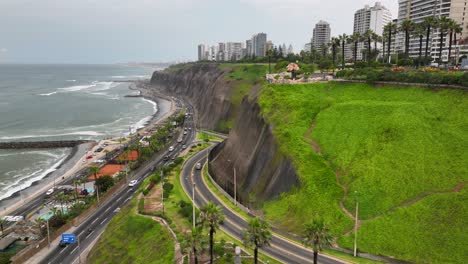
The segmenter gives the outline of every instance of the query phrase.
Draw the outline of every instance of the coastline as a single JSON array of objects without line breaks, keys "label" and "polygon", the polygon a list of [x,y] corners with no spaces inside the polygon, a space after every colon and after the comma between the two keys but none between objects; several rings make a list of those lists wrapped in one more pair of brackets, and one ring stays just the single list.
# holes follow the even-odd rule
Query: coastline
[{"label": "coastline", "polygon": [[[50,172],[42,178],[31,183],[31,185],[21,190],[14,193],[8,197],[0,200],[0,216],[8,215],[11,212],[17,209],[22,205],[34,199],[39,195],[54,186],[54,178],[56,186],[68,178],[75,176],[76,173],[89,165],[89,162],[84,163],[80,161],[85,159],[86,155],[95,148],[105,142],[117,141],[118,137],[114,137],[110,139],[101,139],[91,143],[82,144],[73,148],[70,153],[63,160],[59,165],[55,167],[54,171]],[[161,121],[174,112],[174,104],[170,98],[163,98],[156,96],[143,95],[143,92],[138,88],[134,87],[134,85],[138,86],[141,81],[136,81],[129,85],[129,90],[138,90],[140,93],[140,97],[155,103],[156,105],[156,111],[143,126],[143,127],[136,129],[137,133],[143,133],[148,131]],[[101,158],[96,155],[95,159]],[[48,169],[54,169],[52,167]]]}]

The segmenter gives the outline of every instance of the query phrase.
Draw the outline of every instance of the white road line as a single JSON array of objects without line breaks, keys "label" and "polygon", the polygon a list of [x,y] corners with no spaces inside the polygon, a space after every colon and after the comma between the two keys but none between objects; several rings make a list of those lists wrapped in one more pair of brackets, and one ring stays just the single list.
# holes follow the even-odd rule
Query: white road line
[{"label": "white road line", "polygon": [[119,201],[123,198],[121,197],[119,197],[116,201],[118,202]]},{"label": "white road line", "polygon": [[129,189],[128,188],[127,193],[131,191],[131,189]]},{"label": "white road line", "polygon": [[107,212],[110,208],[111,210],[111,207],[109,207],[103,212]]},{"label": "white road line", "polygon": [[59,255],[63,253],[63,252],[66,248],[65,246],[61,251],[60,249]]},{"label": "white road line", "polygon": [[70,253],[71,256],[78,248],[78,246],[76,246]]},{"label": "white road line", "polygon": [[126,198],[124,202],[126,202],[132,198],[133,197],[128,197],[127,200]]},{"label": "white road line", "polygon": [[86,237],[87,239],[94,231],[94,230],[90,232]]},{"label": "white road line", "polygon": [[[96,219],[91,222],[91,225],[95,223],[99,218],[98,216]],[[80,232],[80,234],[81,234],[81,233]]]},{"label": "white road line", "polygon": [[100,224],[102,225],[108,218],[105,218]]}]

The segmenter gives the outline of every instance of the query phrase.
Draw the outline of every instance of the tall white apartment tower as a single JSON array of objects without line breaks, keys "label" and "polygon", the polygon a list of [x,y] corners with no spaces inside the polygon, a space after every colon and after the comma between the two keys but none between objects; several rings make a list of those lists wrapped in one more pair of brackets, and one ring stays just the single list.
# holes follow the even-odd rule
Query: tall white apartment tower
[{"label": "tall white apartment tower", "polygon": [[330,24],[325,21],[321,20],[315,25],[315,28],[313,29],[313,33],[312,42],[311,40],[312,45],[316,50],[320,50],[322,47],[327,45],[330,41],[330,37],[331,31]]},{"label": "tall white apartment tower", "polygon": [[[367,5],[363,8],[356,11],[354,17],[354,27],[353,32],[363,34],[369,29],[370,29],[380,36],[383,34],[383,30],[385,25],[392,21],[392,15],[390,11],[384,6],[379,2],[377,2],[371,7]],[[364,42],[358,44],[358,50],[357,59],[362,61],[362,55],[361,50],[365,49],[367,44]],[[381,51],[382,44],[378,43],[377,47]]]},{"label": "tall white apartment tower", "polygon": [[[434,16],[435,17],[448,17],[461,24],[463,30],[462,35],[458,34],[456,45],[453,45],[452,58],[461,56],[468,53],[468,31],[467,27],[468,19],[468,0],[399,0],[398,25],[400,25],[404,20],[408,19],[416,23],[422,23],[426,17]],[[438,61],[439,57],[440,39],[440,35],[437,29],[434,29],[430,38],[430,48],[431,56],[434,61]],[[416,37],[411,37],[409,48],[409,57],[415,57],[419,56],[419,39]],[[443,47],[442,60],[444,62],[448,61],[448,57],[449,35],[447,34],[442,43]],[[404,52],[405,43],[404,42],[404,33],[398,33],[396,44],[398,52]]]}]

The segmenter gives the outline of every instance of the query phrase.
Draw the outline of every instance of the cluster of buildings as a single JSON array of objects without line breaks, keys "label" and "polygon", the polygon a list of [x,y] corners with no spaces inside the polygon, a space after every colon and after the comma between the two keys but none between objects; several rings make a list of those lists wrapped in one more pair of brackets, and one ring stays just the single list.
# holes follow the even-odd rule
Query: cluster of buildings
[{"label": "cluster of buildings", "polygon": [[[398,27],[406,20],[410,20],[415,23],[422,23],[426,17],[448,17],[460,24],[463,30],[454,41],[451,55],[452,59],[461,57],[468,54],[468,9],[468,0],[398,0],[399,6],[397,18],[393,18],[390,10],[377,1],[373,6],[367,5],[357,10],[354,15],[353,32],[363,35],[369,29],[381,37],[384,32],[384,27],[391,22],[395,23]],[[274,48],[273,42],[267,40],[267,34],[258,32],[245,42],[233,42],[221,43],[211,46],[202,44],[198,45],[198,60],[227,61],[235,61],[243,58],[264,57],[267,51]],[[313,49],[319,52],[329,48],[331,37],[331,27],[328,22],[321,20],[315,25],[310,42],[305,44],[304,50],[309,52]],[[440,33],[435,27],[431,33],[429,46],[431,58],[438,61],[440,42]],[[405,37],[404,32],[398,32],[391,40],[391,54],[403,53],[405,48]],[[419,56],[419,37],[412,33],[410,39],[408,56],[415,58]],[[442,54],[442,61],[448,61],[449,33],[443,39],[444,46]],[[366,50],[366,41],[359,41],[357,49],[357,60],[363,60],[362,50]],[[345,46],[345,58],[348,60],[353,58],[354,45],[350,43]],[[276,47],[283,54],[293,53],[291,44],[287,49],[285,44]],[[388,41],[384,43],[376,43],[381,57],[383,48],[388,49],[387,45]]]},{"label": "cluster of buildings", "polygon": [[[259,33],[254,35],[249,39],[244,42],[221,42],[215,45],[198,44],[198,61],[237,61],[244,58],[266,57],[268,50],[272,50],[274,47],[273,43],[267,39],[267,33]],[[287,49],[285,43],[277,48],[282,50],[283,54],[293,53],[292,44]]]},{"label": "cluster of buildings", "polygon": [[[378,35],[382,36],[384,32],[384,28],[388,23],[393,22],[399,27],[403,21],[410,20],[415,23],[422,23],[426,17],[447,17],[452,19],[461,25],[463,32],[457,36],[457,45],[453,45],[452,57],[458,58],[464,55],[468,54],[468,28],[466,22],[468,22],[467,11],[468,0],[399,0],[399,9],[397,18],[393,19],[390,11],[378,1],[372,6],[367,5],[362,8],[357,10],[354,15],[353,32],[363,34],[370,29]],[[330,42],[331,38],[331,29],[329,23],[321,20],[315,26],[310,43],[305,44],[304,50],[309,51],[313,48],[319,50]],[[434,29],[431,33],[429,45],[431,56],[434,60],[438,60],[440,44],[440,35],[438,29]],[[392,40],[391,53],[403,53],[405,46],[405,39],[404,32],[398,32]],[[410,38],[409,51],[409,56],[414,58],[419,56],[419,36],[412,35]],[[449,34],[442,40],[445,43],[442,54],[442,61],[448,61]],[[345,58],[350,60],[353,56],[352,51],[353,49],[352,44],[347,44],[345,48]],[[362,61],[363,57],[361,50],[365,49],[367,44],[364,42],[359,42],[358,47],[357,59]],[[383,43],[377,43],[377,48],[382,55]],[[387,40],[385,40],[385,45],[387,44]]]}]

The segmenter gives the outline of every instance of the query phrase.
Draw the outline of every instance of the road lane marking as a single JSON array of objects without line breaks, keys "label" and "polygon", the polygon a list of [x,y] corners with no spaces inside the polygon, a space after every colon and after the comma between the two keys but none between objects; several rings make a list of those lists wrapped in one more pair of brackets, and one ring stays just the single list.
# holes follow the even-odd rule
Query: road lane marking
[{"label": "road lane marking", "polygon": [[123,198],[121,197],[119,197],[116,201],[118,202],[119,201]]},{"label": "road lane marking", "polygon": [[106,218],[102,221],[101,221],[100,225],[101,225],[109,218]]},{"label": "road lane marking", "polygon": [[90,232],[86,237],[87,239],[94,231],[94,230]]},{"label": "road lane marking", "polygon": [[111,207],[108,207],[104,212],[104,213],[111,209]]},{"label": "road lane marking", "polygon": [[131,196],[129,197],[128,198],[123,201],[126,202],[132,198]]},{"label": "road lane marking", "polygon": [[61,251],[60,249],[59,255],[63,253],[63,252],[66,248],[65,246]]},{"label": "road lane marking", "polygon": [[70,253],[69,255],[72,255],[78,248],[78,246],[76,246]]},{"label": "road lane marking", "polygon": [[96,219],[91,222],[91,225],[95,223],[99,218],[98,216]]}]

